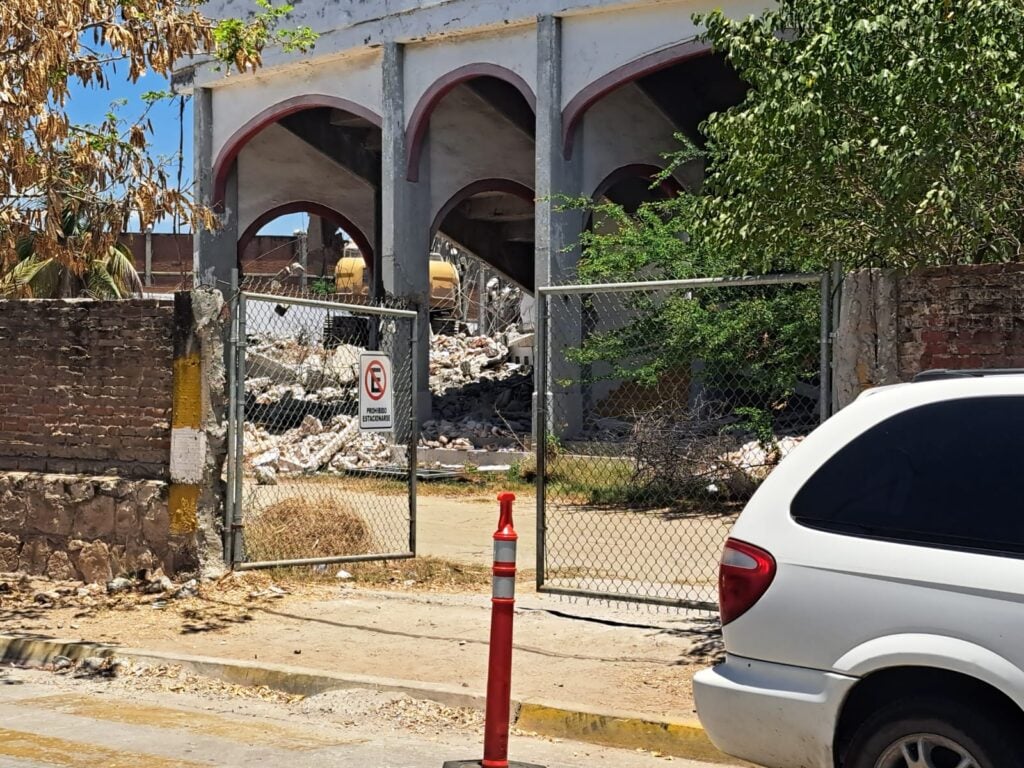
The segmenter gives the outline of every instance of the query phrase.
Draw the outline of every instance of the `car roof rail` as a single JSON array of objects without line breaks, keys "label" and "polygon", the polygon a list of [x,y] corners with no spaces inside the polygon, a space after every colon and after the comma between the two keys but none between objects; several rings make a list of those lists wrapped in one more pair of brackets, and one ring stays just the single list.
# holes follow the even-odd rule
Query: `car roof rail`
[{"label": "car roof rail", "polygon": [[912,381],[915,383],[953,379],[1005,375],[1024,375],[1024,368],[993,368],[989,369],[934,369],[923,371],[915,375]]}]

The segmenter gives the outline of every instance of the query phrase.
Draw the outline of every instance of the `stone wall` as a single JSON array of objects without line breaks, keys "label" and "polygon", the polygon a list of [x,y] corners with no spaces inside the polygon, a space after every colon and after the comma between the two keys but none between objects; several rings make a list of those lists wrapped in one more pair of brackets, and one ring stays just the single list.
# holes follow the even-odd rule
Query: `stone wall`
[{"label": "stone wall", "polygon": [[926,268],[909,273],[878,270],[865,270],[847,275],[843,283],[840,313],[834,348],[834,380],[835,404],[842,408],[866,388],[911,380],[918,372],[936,368],[1024,368],[1024,263]]},{"label": "stone wall", "polygon": [[225,452],[224,302],[218,291],[177,293],[173,301],[0,301],[0,475],[0,571],[19,570],[56,577],[99,581],[160,566],[168,574],[223,571],[221,532],[225,490],[222,475]]},{"label": "stone wall", "polygon": [[197,566],[193,536],[170,534],[166,483],[150,480],[46,474],[4,473],[0,475],[0,571],[22,571],[54,578],[104,582],[119,574],[159,567],[170,573],[195,570]]},{"label": "stone wall", "polygon": [[105,474],[143,479],[167,479],[169,462],[174,314],[172,302],[149,300],[102,302],[88,300],[28,301],[0,301],[0,470],[97,474]]}]

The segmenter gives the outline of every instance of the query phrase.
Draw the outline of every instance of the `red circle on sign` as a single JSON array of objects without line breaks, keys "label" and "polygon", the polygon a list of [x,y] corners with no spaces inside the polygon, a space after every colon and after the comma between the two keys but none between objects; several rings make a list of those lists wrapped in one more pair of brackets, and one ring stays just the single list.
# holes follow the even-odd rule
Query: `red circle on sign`
[{"label": "red circle on sign", "polygon": [[[383,398],[387,390],[387,378],[384,366],[378,361],[374,360],[369,363],[364,374],[364,389],[368,397],[372,400],[377,401]],[[375,382],[371,375],[379,371],[379,379]],[[377,383],[376,392],[374,387],[371,387],[371,383]]]}]

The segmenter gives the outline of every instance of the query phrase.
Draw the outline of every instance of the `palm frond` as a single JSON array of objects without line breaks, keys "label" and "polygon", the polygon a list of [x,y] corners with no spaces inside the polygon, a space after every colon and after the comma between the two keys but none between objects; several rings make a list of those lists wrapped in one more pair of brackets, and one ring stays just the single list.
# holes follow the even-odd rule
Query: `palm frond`
[{"label": "palm frond", "polygon": [[16,243],[15,252],[19,261],[25,260],[34,255],[35,251],[35,235],[33,233],[19,237]]},{"label": "palm frond", "polygon": [[91,264],[85,276],[86,292],[89,297],[100,300],[118,299],[122,298],[118,285],[108,270],[104,262],[97,260]]},{"label": "palm frond", "polygon": [[122,244],[118,243],[111,247],[107,256],[104,260],[105,268],[118,287],[120,295],[124,298],[141,295],[143,291],[142,281],[135,267],[131,254]]},{"label": "palm frond", "polygon": [[14,265],[4,278],[4,283],[10,287],[9,295],[15,295],[31,298],[58,298],[61,294],[62,274],[64,270],[63,265],[53,259],[40,259],[31,255]]}]

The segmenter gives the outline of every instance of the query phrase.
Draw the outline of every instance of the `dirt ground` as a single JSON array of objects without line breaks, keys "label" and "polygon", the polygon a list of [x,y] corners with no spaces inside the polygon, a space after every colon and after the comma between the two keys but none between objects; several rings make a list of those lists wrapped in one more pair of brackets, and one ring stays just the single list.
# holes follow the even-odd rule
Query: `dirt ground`
[{"label": "dirt ground", "polygon": [[[268,574],[240,574],[200,585],[197,595],[176,599],[136,593],[80,595],[72,586],[7,581],[7,594],[0,596],[0,633],[86,640],[168,652],[285,664],[333,672],[455,685],[481,694],[485,688],[490,606],[487,591],[472,584],[485,578],[486,570],[463,570],[434,561],[437,573],[450,584],[438,593],[431,577],[392,563],[394,581],[377,569],[366,579],[390,585],[390,589],[357,587],[330,577],[313,582],[273,581]],[[712,617],[569,600],[531,594],[528,583],[521,584],[516,623],[516,665],[513,677],[513,697],[533,699],[600,711],[616,710],[643,713],[653,717],[693,718],[691,676],[720,654],[717,623]],[[397,577],[420,575],[423,581],[415,582]]]},{"label": "dirt ground", "polygon": [[[629,511],[564,504],[550,504],[547,522],[547,576],[553,586],[623,594],[649,594],[707,602],[715,601],[719,553],[736,515],[674,515],[659,511]],[[486,486],[420,483],[417,501],[417,553],[465,564],[489,565],[492,557],[492,537],[498,517],[497,488],[503,487],[498,479],[488,479]],[[256,510],[269,499],[306,498],[326,507],[343,507],[357,511],[371,530],[378,552],[398,552],[407,546],[407,523],[402,518],[408,502],[393,483],[355,484],[342,478],[337,483],[325,478],[314,482],[291,482],[257,490],[250,497]],[[537,513],[535,496],[520,491],[514,505],[514,521],[519,536],[518,559],[521,569],[537,568]],[[300,552],[288,550],[289,556],[302,556]]]},{"label": "dirt ground", "polygon": [[[173,598],[163,593],[81,591],[78,585],[57,585],[0,576],[0,633],[78,639],[160,651],[293,665],[334,672],[461,686],[478,693],[485,690],[492,537],[498,519],[495,478],[485,485],[449,486],[423,484],[418,498],[417,559],[241,573],[197,585],[194,593]],[[709,614],[535,594],[536,512],[534,496],[520,493],[514,508],[520,570],[513,695],[600,711],[617,710],[684,719],[693,718],[691,676],[721,653],[717,620]],[[682,587],[699,599],[713,599],[717,557],[731,518],[684,517],[592,510],[559,510],[548,519],[549,579],[558,586],[581,586],[618,592],[660,589],[674,597]],[[358,502],[367,489],[318,483],[316,499],[323,504]],[[382,485],[377,488],[377,508],[392,510],[404,501],[397,489]],[[276,498],[309,491],[305,483],[275,487]]]}]

